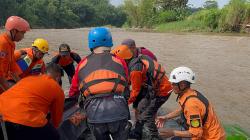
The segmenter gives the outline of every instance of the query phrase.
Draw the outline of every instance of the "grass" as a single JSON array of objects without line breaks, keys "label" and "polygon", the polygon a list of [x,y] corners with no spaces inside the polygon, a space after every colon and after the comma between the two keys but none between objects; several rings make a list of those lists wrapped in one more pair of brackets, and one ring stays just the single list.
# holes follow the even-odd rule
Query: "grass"
[{"label": "grass", "polygon": [[179,21],[166,23],[158,25],[155,26],[156,31],[161,32],[210,32],[212,31],[209,27],[205,26],[203,22],[198,20],[182,20],[184,21]]},{"label": "grass", "polygon": [[250,139],[250,135],[243,130],[237,125],[226,125],[224,126],[227,136],[227,140],[248,140]]}]

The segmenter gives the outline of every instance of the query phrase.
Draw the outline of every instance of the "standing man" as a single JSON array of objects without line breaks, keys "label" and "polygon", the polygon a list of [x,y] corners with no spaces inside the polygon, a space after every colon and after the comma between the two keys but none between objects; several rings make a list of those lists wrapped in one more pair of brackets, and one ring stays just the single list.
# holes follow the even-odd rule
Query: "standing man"
[{"label": "standing man", "polygon": [[[121,45],[125,45],[129,47],[133,54],[133,58],[134,56],[135,58],[141,55],[144,55],[149,57],[155,61],[157,61],[157,57],[153,54],[154,53],[144,47],[137,47],[135,41],[132,39],[124,39],[121,44]],[[140,93],[136,100],[135,103],[134,101],[132,106],[134,110],[135,118],[137,120],[138,120],[138,116],[139,114],[138,109],[138,105],[142,98],[141,94]]]},{"label": "standing man", "polygon": [[24,19],[20,17],[16,16],[12,16],[8,18],[5,25],[6,32],[0,35],[0,93],[1,93],[9,88],[10,86],[7,81],[10,79],[13,79],[18,80],[18,78],[16,74],[15,73],[15,61],[14,54],[15,46],[15,42],[19,42],[20,41],[24,38],[24,34],[28,31],[30,30],[30,26],[28,22]]},{"label": "standing man", "polygon": [[175,111],[168,114],[164,116],[159,116],[157,119],[157,123],[158,127],[163,127],[164,123],[168,120],[176,117],[180,115],[184,123],[183,126],[186,130],[184,131],[173,130],[167,129],[160,131],[160,135],[167,138],[173,136],[181,138],[182,137],[188,137],[194,140],[225,140],[225,132],[218,119],[212,105],[205,96],[204,96],[199,92],[191,88],[191,84],[195,84],[195,74],[190,68],[186,67],[178,67],[171,72],[169,81],[173,84],[173,91],[178,95],[177,99],[179,104],[180,104],[180,108]]},{"label": "standing man", "polygon": [[125,94],[128,85],[127,76],[128,73],[126,64],[123,60],[118,58],[114,56],[110,53],[111,48],[113,45],[111,33],[108,28],[101,27],[92,28],[89,32],[88,39],[89,47],[91,54],[89,55],[80,62],[76,70],[69,93],[70,96],[74,96],[80,92],[84,99],[83,105],[86,112],[87,120],[91,130],[97,140],[110,140],[110,136],[115,140],[127,140],[127,133],[125,130],[128,120],[129,112],[127,103],[123,95]]},{"label": "standing man", "polygon": [[134,57],[133,53],[129,47],[125,45],[121,45],[113,49],[112,53],[121,58],[126,60],[127,64],[128,63],[130,75],[130,81],[132,88],[128,102],[130,104],[134,102],[139,98],[140,98],[138,107],[138,111],[139,115],[135,125],[135,129],[130,132],[130,138],[141,140],[142,138],[142,131],[144,127],[148,131],[147,134],[146,139],[152,140],[152,139],[156,140],[160,139],[157,128],[155,124],[155,116],[157,112],[161,105],[165,103],[169,97],[172,91],[172,87],[168,80],[167,76],[165,75],[165,71],[163,67],[158,63],[147,56],[143,55],[138,56]]},{"label": "standing man", "polygon": [[33,43],[31,48],[26,48],[15,51],[15,58],[18,66],[19,76],[21,78],[23,78],[30,75],[35,75],[44,74],[45,72],[45,64],[43,60],[44,55],[48,53],[49,49],[49,45],[46,39],[38,38]]},{"label": "standing man", "polygon": [[52,58],[52,62],[60,65],[66,73],[68,77],[69,83],[71,84],[73,76],[74,76],[75,72],[74,61],[78,64],[81,60],[81,57],[76,53],[71,51],[70,46],[67,44],[61,44],[59,47],[59,54],[58,54],[54,57]]},{"label": "standing man", "polygon": [[[60,140],[58,133],[56,129],[59,125],[62,119],[63,110],[64,106],[64,93],[60,86],[59,87],[58,81],[61,77],[61,68],[56,64],[52,63],[47,66],[46,70],[46,74],[41,75],[37,76],[30,76],[22,79],[10,89],[0,95],[0,113],[3,117],[4,122],[5,121],[7,133],[9,140]],[[51,115],[51,121],[48,121],[46,117],[49,112]]]}]

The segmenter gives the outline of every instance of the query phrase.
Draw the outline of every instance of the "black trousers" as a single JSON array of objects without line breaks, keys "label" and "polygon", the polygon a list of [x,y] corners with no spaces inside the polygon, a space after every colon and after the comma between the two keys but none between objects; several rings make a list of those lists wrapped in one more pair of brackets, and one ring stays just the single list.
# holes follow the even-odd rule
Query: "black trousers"
[{"label": "black trousers", "polygon": [[149,92],[147,88],[143,87],[142,87],[135,101],[134,103],[133,101],[133,105],[132,105],[134,109],[137,109],[140,101],[144,98],[145,98],[145,97],[148,93]]},{"label": "black trousers", "polygon": [[[5,122],[7,134],[8,136],[8,140],[60,140],[60,137],[56,129],[49,123],[48,123],[43,127],[31,127],[22,125],[9,122]],[[1,129],[0,136],[0,140],[4,140],[3,134]]]},{"label": "black trousers", "polygon": [[[144,128],[147,132],[147,139],[155,139],[159,138],[158,134],[158,130],[156,125],[155,124],[155,117],[158,110],[161,106],[163,104],[167,101],[168,97],[160,97],[156,96],[158,97],[152,98],[146,97],[142,99],[139,103],[138,108],[139,113],[138,122],[142,123],[143,127],[140,128]],[[142,132],[141,130],[140,132]]]},{"label": "black trousers", "polygon": [[63,69],[66,73],[68,77],[69,83],[71,84],[73,76],[74,76],[75,72],[75,68],[72,62],[71,64],[70,64],[66,66],[61,67],[63,68]]},{"label": "black trousers", "polygon": [[126,127],[128,123],[128,121],[126,120],[120,120],[122,121],[117,121],[109,123],[89,123],[90,130],[91,130],[96,139],[97,140],[111,140],[110,136],[111,136],[113,140],[127,140],[128,136],[128,130],[127,132]]}]

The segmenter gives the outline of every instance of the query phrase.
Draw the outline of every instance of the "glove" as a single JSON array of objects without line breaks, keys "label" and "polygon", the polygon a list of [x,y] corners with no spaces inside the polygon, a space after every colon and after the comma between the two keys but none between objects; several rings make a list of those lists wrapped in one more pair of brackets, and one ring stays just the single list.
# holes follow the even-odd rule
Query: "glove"
[{"label": "glove", "polygon": [[81,112],[77,112],[69,118],[69,120],[73,125],[77,126],[83,121],[87,118],[86,115],[79,113]]}]

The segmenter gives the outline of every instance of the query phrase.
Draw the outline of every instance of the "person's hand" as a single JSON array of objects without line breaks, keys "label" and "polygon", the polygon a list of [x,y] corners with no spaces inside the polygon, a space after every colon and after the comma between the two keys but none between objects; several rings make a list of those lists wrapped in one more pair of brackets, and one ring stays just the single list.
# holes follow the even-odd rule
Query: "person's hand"
[{"label": "person's hand", "polygon": [[159,131],[159,135],[163,138],[169,138],[174,136],[174,130],[170,129],[169,129],[163,128],[165,129],[160,129]]},{"label": "person's hand", "polygon": [[157,128],[163,128],[164,125],[167,120],[167,117],[165,116],[158,116],[156,119],[156,124]]},{"label": "person's hand", "polygon": [[79,112],[76,113],[69,118],[71,119],[69,119],[71,123],[75,125],[76,126],[78,126],[82,121],[86,119],[86,116],[82,114]]}]

